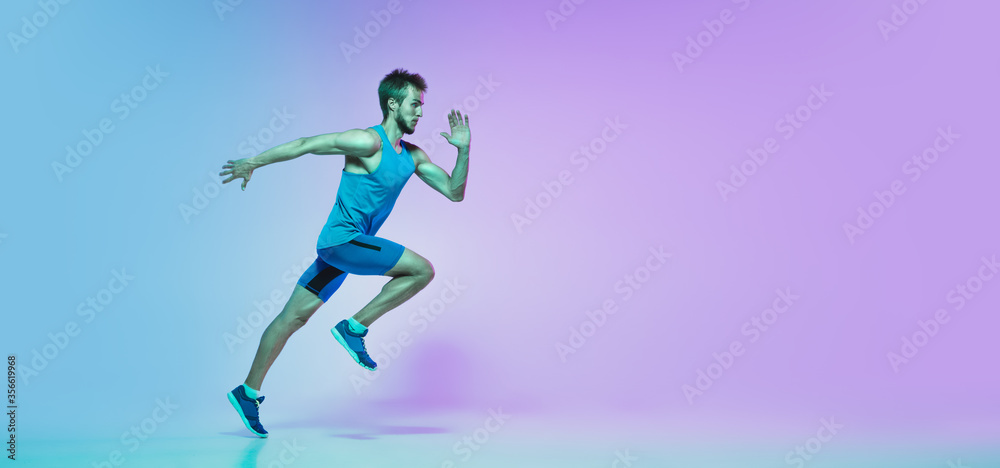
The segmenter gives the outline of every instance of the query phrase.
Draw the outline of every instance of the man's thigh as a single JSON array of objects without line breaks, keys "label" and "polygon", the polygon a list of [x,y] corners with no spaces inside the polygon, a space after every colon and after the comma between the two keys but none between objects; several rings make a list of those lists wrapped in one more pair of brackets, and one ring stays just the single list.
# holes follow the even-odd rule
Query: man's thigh
[{"label": "man's thigh", "polygon": [[313,315],[326,301],[320,295],[309,290],[297,283],[290,297],[286,304],[284,310],[289,310],[293,315],[303,317],[307,319]]},{"label": "man's thigh", "polygon": [[318,253],[321,260],[343,272],[361,275],[384,275],[397,264],[407,249],[401,244],[379,237],[362,234],[357,236],[349,242],[319,250]]},{"label": "man's thigh", "polygon": [[314,296],[311,299],[319,298],[323,303],[327,302],[332,295],[342,284],[346,278],[347,273],[333,266],[328,264],[321,258],[317,258],[313,263],[300,277],[296,284],[303,289],[297,287],[293,292],[292,296],[289,301],[290,305],[297,305],[290,303],[311,298],[300,299],[302,289],[309,292]]}]

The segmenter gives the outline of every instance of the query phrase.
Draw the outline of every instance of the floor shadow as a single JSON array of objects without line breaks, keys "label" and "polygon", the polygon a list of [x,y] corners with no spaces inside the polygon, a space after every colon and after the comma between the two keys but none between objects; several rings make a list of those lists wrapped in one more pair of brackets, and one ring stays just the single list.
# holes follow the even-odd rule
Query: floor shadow
[{"label": "floor shadow", "polygon": [[261,439],[261,437],[251,433],[247,430],[243,430],[241,431],[219,432],[220,435],[235,436],[251,439]]},{"label": "floor shadow", "polygon": [[378,436],[391,435],[437,434],[450,432],[446,429],[437,427],[409,426],[378,426],[365,431],[348,434],[333,434],[332,437],[337,437],[358,440],[368,440],[377,438]]},{"label": "floor shadow", "polygon": [[367,415],[361,412],[339,412],[335,414],[316,414],[311,418],[268,425],[269,431],[295,429],[324,429],[330,432],[330,436],[360,440],[374,439],[380,436],[396,435],[438,434],[452,432],[445,427],[421,426],[415,426],[392,424],[396,418],[390,418]]}]

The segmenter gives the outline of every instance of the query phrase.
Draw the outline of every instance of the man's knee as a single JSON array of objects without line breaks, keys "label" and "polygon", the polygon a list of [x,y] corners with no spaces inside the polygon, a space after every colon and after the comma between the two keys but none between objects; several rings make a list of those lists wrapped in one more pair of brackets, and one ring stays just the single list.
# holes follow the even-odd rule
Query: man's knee
[{"label": "man's knee", "polygon": [[288,325],[298,328],[306,324],[322,303],[318,296],[304,289],[303,290],[294,292],[293,297],[289,299],[280,315],[282,316]]},{"label": "man's knee", "polygon": [[433,266],[430,262],[418,254],[407,249],[394,267],[389,270],[386,274],[393,277],[404,276],[408,276],[417,277],[429,283],[435,274]]},{"label": "man's knee", "polygon": [[427,261],[422,272],[422,276],[426,277],[426,282],[429,283],[433,279],[435,275],[435,271],[433,265],[428,261]]},{"label": "man's knee", "polygon": [[308,321],[312,315],[309,311],[304,309],[300,309],[290,314],[289,320],[293,326],[300,327],[305,325]]},{"label": "man's knee", "polygon": [[303,311],[286,308],[282,313],[275,317],[273,321],[274,325],[284,329],[289,329],[294,331],[300,328],[306,324],[310,317],[310,314],[307,314]]}]

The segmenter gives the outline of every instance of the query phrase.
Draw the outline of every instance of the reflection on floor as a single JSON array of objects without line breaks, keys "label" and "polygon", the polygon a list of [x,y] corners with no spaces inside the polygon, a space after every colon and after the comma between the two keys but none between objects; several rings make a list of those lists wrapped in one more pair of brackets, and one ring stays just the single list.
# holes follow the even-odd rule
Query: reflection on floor
[{"label": "reflection on floor", "polygon": [[684,436],[676,430],[669,435],[648,425],[617,425],[601,430],[592,425],[557,423],[542,418],[512,417],[502,411],[487,410],[477,414],[455,414],[416,418],[382,418],[378,423],[340,422],[336,425],[317,420],[278,422],[266,426],[271,437],[259,439],[229,419],[213,427],[196,427],[183,436],[156,432],[143,441],[115,439],[36,440],[20,439],[18,447],[18,463],[10,466],[81,467],[109,468],[118,467],[437,467],[518,467],[717,468],[797,467],[966,468],[1000,467],[1000,450],[985,445],[955,444],[940,446],[918,442],[891,445],[835,438],[798,456],[795,441],[750,442],[746,439],[711,440]]}]

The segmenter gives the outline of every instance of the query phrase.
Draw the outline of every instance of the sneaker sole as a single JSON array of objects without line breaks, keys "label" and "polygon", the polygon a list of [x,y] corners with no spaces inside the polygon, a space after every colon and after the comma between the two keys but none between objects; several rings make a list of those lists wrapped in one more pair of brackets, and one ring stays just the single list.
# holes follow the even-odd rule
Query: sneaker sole
[{"label": "sneaker sole", "polygon": [[368,370],[374,371],[375,369],[366,366],[362,364],[356,352],[351,349],[346,342],[346,341],[340,333],[336,328],[332,328],[331,332],[335,338],[348,352],[351,357],[362,367]]},{"label": "sneaker sole", "polygon": [[228,399],[232,405],[237,411],[248,430],[262,438],[267,438],[269,434],[262,434],[253,429],[250,424],[246,418],[242,409],[236,398],[232,392],[229,392],[227,395]]}]

